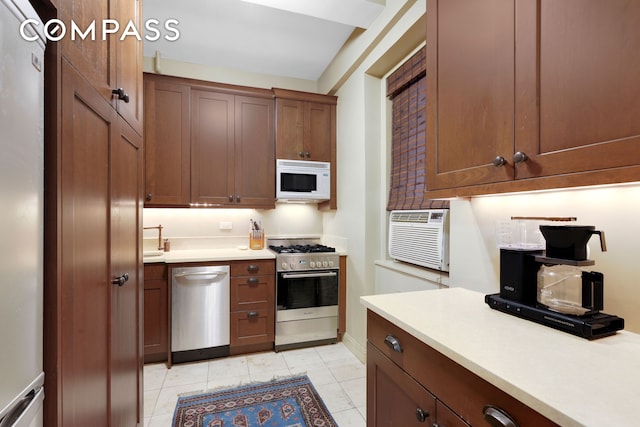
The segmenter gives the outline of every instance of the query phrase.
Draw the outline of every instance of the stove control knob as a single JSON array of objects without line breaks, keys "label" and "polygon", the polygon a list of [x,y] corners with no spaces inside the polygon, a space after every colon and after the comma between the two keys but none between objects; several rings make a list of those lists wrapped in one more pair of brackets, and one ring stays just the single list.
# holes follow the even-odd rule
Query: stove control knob
[{"label": "stove control knob", "polygon": [[315,268],[316,267],[316,263],[314,261],[310,261],[309,265],[310,265],[311,268]]},{"label": "stove control knob", "polygon": [[329,265],[329,267],[333,267],[334,265],[334,263],[331,259],[328,263]]},{"label": "stove control knob", "polygon": [[288,265],[287,263],[283,261],[281,264],[282,269],[288,269]]},{"label": "stove control knob", "polygon": [[323,262],[323,267],[326,267],[324,268],[328,267],[328,262],[326,261]]}]

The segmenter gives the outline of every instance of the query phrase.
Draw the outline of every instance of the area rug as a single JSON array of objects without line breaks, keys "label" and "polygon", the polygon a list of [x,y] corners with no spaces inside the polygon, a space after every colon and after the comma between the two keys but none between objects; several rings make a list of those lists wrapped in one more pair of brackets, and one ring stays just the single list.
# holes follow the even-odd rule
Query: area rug
[{"label": "area rug", "polygon": [[252,384],[230,389],[215,391],[202,394],[179,397],[173,417],[173,427],[338,427],[308,377],[305,375],[263,383]]}]

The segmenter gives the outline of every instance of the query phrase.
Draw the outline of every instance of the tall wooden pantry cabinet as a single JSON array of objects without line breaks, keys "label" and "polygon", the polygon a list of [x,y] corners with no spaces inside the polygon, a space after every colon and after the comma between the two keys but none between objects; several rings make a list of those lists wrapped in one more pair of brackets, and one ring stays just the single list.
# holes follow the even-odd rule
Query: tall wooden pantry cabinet
[{"label": "tall wooden pantry cabinet", "polygon": [[[57,43],[48,43],[45,61],[46,72],[45,171],[45,318],[44,323],[45,379],[44,426],[140,426],[143,422],[142,398],[143,336],[143,271],[141,242],[143,174],[142,129],[142,44],[133,37],[121,42],[117,34],[107,41],[75,40],[64,38]],[[136,0],[39,0],[38,8],[44,19],[57,18],[85,26],[92,20],[115,19],[121,22],[132,20],[140,26],[141,2]]]}]

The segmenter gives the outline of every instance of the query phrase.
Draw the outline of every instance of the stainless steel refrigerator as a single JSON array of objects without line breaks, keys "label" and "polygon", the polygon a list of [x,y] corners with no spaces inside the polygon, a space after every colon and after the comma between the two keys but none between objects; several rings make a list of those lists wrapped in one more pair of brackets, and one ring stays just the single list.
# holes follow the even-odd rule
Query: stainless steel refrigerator
[{"label": "stainless steel refrigerator", "polygon": [[[44,398],[43,343],[43,157],[44,76],[43,63],[45,40],[41,33],[43,26],[28,0],[0,0],[0,426],[42,426],[42,403]],[[21,33],[21,24],[28,19],[35,19],[35,25],[24,26]]]}]

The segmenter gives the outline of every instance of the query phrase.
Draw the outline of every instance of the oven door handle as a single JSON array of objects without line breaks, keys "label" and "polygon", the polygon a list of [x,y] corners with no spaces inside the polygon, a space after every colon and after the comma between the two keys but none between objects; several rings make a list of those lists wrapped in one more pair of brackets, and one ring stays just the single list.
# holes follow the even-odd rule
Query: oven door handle
[{"label": "oven door handle", "polygon": [[282,274],[282,278],[287,279],[309,278],[318,277],[332,277],[337,276],[337,272],[311,272],[309,273],[296,273],[294,274],[290,273],[286,273]]}]

